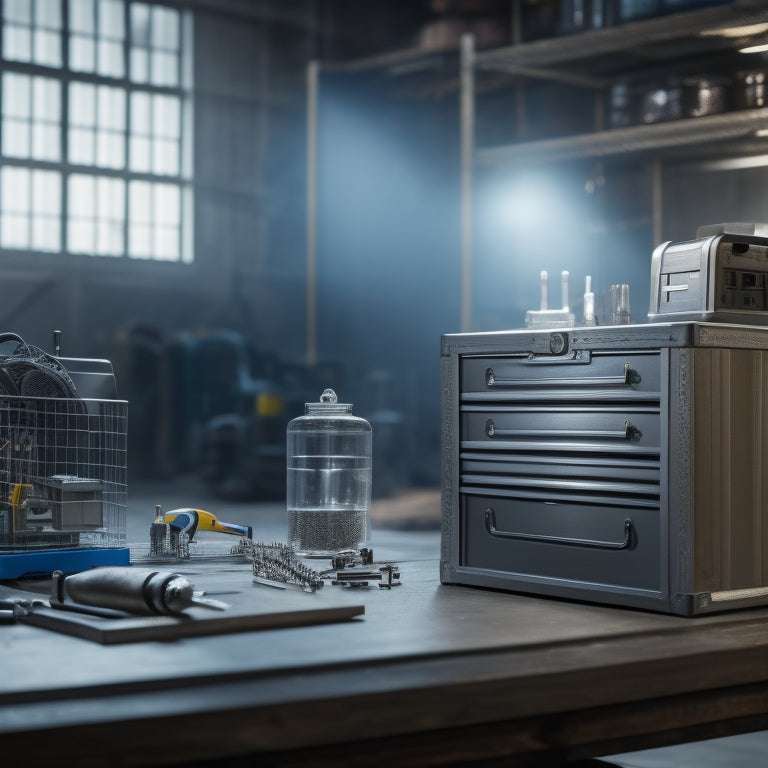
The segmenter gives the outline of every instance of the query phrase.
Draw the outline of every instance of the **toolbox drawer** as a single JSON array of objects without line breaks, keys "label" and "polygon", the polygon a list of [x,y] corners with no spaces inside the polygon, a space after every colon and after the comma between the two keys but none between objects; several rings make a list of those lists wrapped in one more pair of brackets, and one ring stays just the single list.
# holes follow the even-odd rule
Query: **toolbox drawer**
[{"label": "toolbox drawer", "polygon": [[464,406],[461,410],[461,449],[506,450],[524,447],[537,450],[644,451],[658,452],[660,444],[660,418],[658,408],[579,407],[552,406],[545,408],[514,406],[500,407],[492,409],[485,406]]},{"label": "toolbox drawer", "polygon": [[566,455],[522,453],[487,453],[479,452],[460,452],[461,482],[466,482],[465,476],[483,476],[491,478],[512,478],[522,476],[531,479],[544,478],[576,483],[586,480],[630,478],[636,482],[654,486],[656,495],[661,480],[659,457],[629,457],[613,454],[603,456],[570,454]]},{"label": "toolbox drawer", "polygon": [[544,394],[555,394],[557,390],[572,392],[580,389],[612,394],[648,393],[658,395],[660,388],[660,356],[657,352],[641,353],[613,353],[591,354],[585,350],[564,357],[527,355],[504,357],[462,357],[461,362],[461,383],[462,399],[471,399],[475,395],[481,395],[480,399],[515,399],[525,392],[534,390],[538,399]]},{"label": "toolbox drawer", "polygon": [[632,589],[657,591],[661,589],[662,546],[659,509],[612,505],[555,504],[536,500],[466,494],[462,496],[462,566],[499,571],[512,578],[523,575],[572,582],[572,586],[606,585]]}]

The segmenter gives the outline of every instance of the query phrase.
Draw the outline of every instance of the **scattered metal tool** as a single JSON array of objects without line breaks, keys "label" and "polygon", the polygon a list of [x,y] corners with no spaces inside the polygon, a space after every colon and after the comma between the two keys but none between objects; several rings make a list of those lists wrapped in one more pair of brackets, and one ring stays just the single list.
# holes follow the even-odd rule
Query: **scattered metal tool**
[{"label": "scattered metal tool", "polygon": [[143,568],[113,566],[98,568],[67,576],[61,571],[54,571],[50,604],[54,608],[113,617],[124,613],[140,615],[182,615],[188,608],[203,607],[216,610],[224,610],[229,607],[227,603],[202,597],[189,580],[176,573]]},{"label": "scattered metal tool", "polygon": [[42,600],[37,599],[31,600],[23,598],[12,598],[8,599],[0,599],[0,624],[13,624],[21,617],[28,615],[34,608],[41,607],[47,607],[47,602]]},{"label": "scattered metal tool", "polygon": [[328,572],[326,578],[330,578],[332,584],[352,588],[368,587],[373,582],[379,582],[378,587],[384,589],[390,589],[401,584],[399,580],[400,576],[399,567],[389,562],[373,568],[349,568]]},{"label": "scattered metal tool", "polygon": [[349,566],[364,565],[372,565],[374,561],[373,558],[373,550],[369,548],[363,548],[359,550],[351,549],[338,551],[331,559],[331,567],[336,570],[345,568]]},{"label": "scattered metal tool", "polygon": [[370,580],[380,580],[381,575],[371,570],[350,571],[342,570],[329,577],[333,586],[343,586],[349,588],[362,588],[370,586]]},{"label": "scattered metal tool", "polygon": [[383,564],[379,569],[382,575],[382,579],[378,586],[383,589],[390,589],[394,586],[398,586],[401,584],[400,579],[400,573],[399,566],[392,563]]},{"label": "scattered metal tool", "polygon": [[351,588],[362,588],[371,586],[371,582],[378,582],[379,588],[388,589],[400,585],[400,577],[399,566],[392,563],[384,563],[377,566],[374,562],[372,550],[367,547],[360,550],[344,550],[339,552],[331,558],[331,569],[321,572],[322,577],[330,580],[331,584]]}]

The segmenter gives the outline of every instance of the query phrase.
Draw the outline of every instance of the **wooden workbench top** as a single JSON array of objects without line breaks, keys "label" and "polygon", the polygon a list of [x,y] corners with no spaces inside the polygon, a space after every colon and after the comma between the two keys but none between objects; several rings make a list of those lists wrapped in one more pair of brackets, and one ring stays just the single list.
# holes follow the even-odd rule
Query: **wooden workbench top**
[{"label": "wooden workbench top", "polygon": [[[264,765],[272,758],[285,765],[287,749],[298,764],[322,764],[323,753],[334,765],[344,764],[334,745],[363,742],[372,748],[364,764],[378,764],[416,754],[410,741],[418,737],[434,764],[465,753],[439,746],[457,738],[475,757],[541,753],[556,748],[571,755],[613,752],[679,737],[705,727],[711,735],[738,718],[741,730],[762,722],[768,711],[768,609],[759,609],[693,619],[439,584],[437,559],[400,562],[402,584],[390,590],[325,587],[314,595],[253,585],[248,565],[197,564],[185,570],[196,585],[214,592],[228,592],[255,606],[365,605],[364,616],[338,623],[106,646],[22,624],[0,627],[0,730],[6,754],[30,763],[29,739],[55,737],[57,764],[164,764],[258,753]],[[614,718],[609,731],[600,731],[603,719]],[[183,736],[174,728],[184,720]]]}]

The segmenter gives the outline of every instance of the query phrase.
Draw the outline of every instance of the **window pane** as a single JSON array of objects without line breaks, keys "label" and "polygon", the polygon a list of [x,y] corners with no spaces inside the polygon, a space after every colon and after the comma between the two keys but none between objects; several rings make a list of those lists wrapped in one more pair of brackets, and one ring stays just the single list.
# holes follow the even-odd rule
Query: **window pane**
[{"label": "window pane", "polygon": [[31,5],[29,0],[4,0],[3,5],[3,18],[7,21],[17,22],[22,24],[31,25]]},{"label": "window pane", "polygon": [[130,54],[130,76],[133,81],[139,83],[146,83],[149,79],[149,50],[142,48],[132,48]]},{"label": "window pane", "polygon": [[123,39],[125,36],[124,23],[124,5],[122,0],[99,0],[98,19],[98,29],[99,37],[118,39]]},{"label": "window pane", "polygon": [[29,76],[10,73],[3,73],[3,88],[2,111],[4,116],[27,118],[31,117],[31,80]]},{"label": "window pane", "polygon": [[2,123],[2,152],[4,156],[13,157],[25,158],[30,156],[30,123],[4,119]]},{"label": "window pane", "polygon": [[149,258],[151,246],[151,230],[149,227],[131,224],[129,231],[129,256],[136,258]]},{"label": "window pane", "polygon": [[73,174],[69,177],[68,184],[68,203],[69,215],[78,219],[88,219],[95,218],[96,213],[95,202],[95,177],[81,174]]},{"label": "window pane", "polygon": [[112,179],[103,177],[99,177],[97,181],[97,197],[99,205],[99,214],[101,218],[106,218],[116,220],[121,220],[124,218],[125,192],[125,182],[120,179]]},{"label": "window pane", "polygon": [[102,128],[106,128],[118,131],[125,131],[126,127],[125,107],[126,99],[126,94],[124,90],[101,85],[98,89],[98,125]]},{"label": "window pane", "polygon": [[179,189],[176,185],[162,184],[155,184],[153,205],[155,222],[161,225],[178,225],[180,218],[180,200]]},{"label": "window pane", "polygon": [[33,115],[35,120],[42,120],[50,122],[60,122],[61,116],[61,86],[59,81],[48,78],[35,77],[33,80]]},{"label": "window pane", "polygon": [[150,94],[139,92],[134,92],[131,96],[131,133],[136,134],[141,134],[147,136],[150,134]]},{"label": "window pane", "polygon": [[130,143],[130,169],[135,172],[143,172],[148,173],[151,168],[150,160],[151,154],[151,144],[149,139],[143,138],[132,137]]},{"label": "window pane", "polygon": [[69,162],[73,164],[90,165],[94,164],[95,160],[95,131],[88,129],[70,128],[68,135],[68,156]]},{"label": "window pane", "polygon": [[96,93],[95,86],[89,84],[77,82],[72,82],[69,87],[69,121],[70,125],[86,126],[94,126],[96,121],[96,116],[95,101]]},{"label": "window pane", "polygon": [[93,35],[95,31],[94,20],[94,5],[93,0],[69,0],[69,23],[71,31],[76,32]]},{"label": "window pane", "polygon": [[73,71],[88,72],[93,72],[95,69],[95,44],[92,38],[73,35],[70,37],[69,58],[69,66]]},{"label": "window pane", "polygon": [[35,22],[37,26],[44,27],[50,29],[61,29],[62,23],[61,0],[35,0]]},{"label": "window pane", "polygon": [[29,240],[30,170],[22,168],[4,167],[0,170],[0,206],[2,213],[0,220],[0,246],[7,248],[29,248]]},{"label": "window pane", "polygon": [[151,208],[152,210],[151,186],[148,182],[132,181],[129,188],[129,218],[131,222],[144,223],[148,224],[152,221]]},{"label": "window pane", "polygon": [[33,220],[32,233],[32,248],[36,250],[53,252],[57,252],[61,250],[61,246],[60,221],[58,217],[35,217]]},{"label": "window pane", "polygon": [[180,101],[177,97],[158,95],[153,98],[153,133],[155,136],[171,138],[178,138],[180,134]]},{"label": "window pane", "polygon": [[11,214],[3,214],[0,223],[0,244],[4,248],[20,248],[25,249],[29,248],[29,217]]},{"label": "window pane", "polygon": [[176,86],[178,83],[178,58],[176,54],[170,54],[163,52],[153,51],[151,58],[151,83],[158,86]]},{"label": "window pane", "polygon": [[84,221],[71,219],[68,220],[67,243],[67,249],[73,253],[78,253],[91,254],[95,252],[94,244],[95,227],[93,221]]},{"label": "window pane", "polygon": [[60,160],[61,152],[60,142],[61,138],[60,130],[59,126],[45,123],[34,123],[32,126],[32,157],[36,159],[56,162]]},{"label": "window pane", "polygon": [[123,48],[123,44],[103,40],[99,40],[98,45],[98,60],[97,71],[99,75],[110,77],[123,77],[124,73]]},{"label": "window pane", "polygon": [[152,8],[152,47],[175,51],[179,48],[179,13],[173,9],[156,6]]},{"label": "window pane", "polygon": [[61,216],[61,174],[57,172],[34,170],[32,176],[32,208],[35,213],[50,216]]},{"label": "window pane", "polygon": [[153,146],[153,156],[152,169],[153,173],[160,175],[178,175],[179,171],[179,145],[177,141],[155,139]]},{"label": "window pane", "polygon": [[109,168],[123,168],[125,165],[124,135],[115,133],[100,131],[97,135],[97,165]]},{"label": "window pane", "polygon": [[6,24],[3,29],[3,55],[5,59],[17,61],[25,61],[27,62],[31,60],[31,32],[29,28],[14,26]]},{"label": "window pane", "polygon": [[99,221],[97,227],[97,241],[96,252],[102,255],[123,255],[123,223],[115,221]]},{"label": "window pane", "polygon": [[0,206],[3,212],[9,212],[28,213],[30,196],[30,171],[25,168],[3,167],[0,171],[0,185],[2,189],[0,200]]},{"label": "window pane", "polygon": [[34,62],[43,66],[60,67],[62,63],[61,48],[61,37],[60,33],[47,31],[39,29],[35,31],[34,40]]},{"label": "window pane", "polygon": [[131,40],[132,44],[138,46],[149,47],[150,43],[150,9],[148,5],[143,3],[132,3],[130,7]]}]

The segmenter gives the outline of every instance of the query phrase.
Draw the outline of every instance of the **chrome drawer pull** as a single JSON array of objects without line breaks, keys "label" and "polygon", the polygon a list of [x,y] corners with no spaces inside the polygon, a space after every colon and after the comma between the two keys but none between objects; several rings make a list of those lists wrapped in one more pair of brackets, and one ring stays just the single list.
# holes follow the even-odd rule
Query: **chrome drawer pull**
[{"label": "chrome drawer pull", "polygon": [[642,436],[642,432],[633,425],[629,420],[625,421],[624,430],[544,430],[497,429],[495,423],[492,419],[487,419],[485,428],[486,436],[490,438],[511,438],[515,439],[524,438],[575,439],[639,440]]},{"label": "chrome drawer pull", "polygon": [[601,385],[614,385],[621,386],[641,383],[642,378],[638,372],[630,367],[628,361],[624,366],[623,374],[618,376],[612,376],[577,378],[536,378],[532,377],[527,379],[498,379],[492,367],[485,371],[486,386],[491,387],[514,388],[525,387],[529,388],[539,386],[586,387]]},{"label": "chrome drawer pull", "polygon": [[489,534],[495,537],[509,539],[560,545],[564,545],[598,549],[615,550],[625,550],[631,546],[633,535],[633,527],[632,520],[628,518],[624,520],[624,540],[619,542],[569,538],[565,537],[500,531],[496,527],[495,511],[489,507],[485,512],[485,526]]}]

